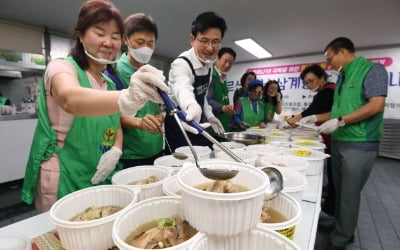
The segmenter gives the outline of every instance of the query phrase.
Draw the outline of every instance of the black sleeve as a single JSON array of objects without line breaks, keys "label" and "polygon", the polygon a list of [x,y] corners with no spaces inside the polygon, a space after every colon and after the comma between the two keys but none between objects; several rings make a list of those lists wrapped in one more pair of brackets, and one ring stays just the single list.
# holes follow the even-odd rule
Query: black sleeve
[{"label": "black sleeve", "polygon": [[320,92],[317,95],[312,102],[308,108],[301,113],[303,117],[316,114],[319,114],[331,111],[332,106],[333,102],[333,98],[334,90],[332,89],[325,89]]}]

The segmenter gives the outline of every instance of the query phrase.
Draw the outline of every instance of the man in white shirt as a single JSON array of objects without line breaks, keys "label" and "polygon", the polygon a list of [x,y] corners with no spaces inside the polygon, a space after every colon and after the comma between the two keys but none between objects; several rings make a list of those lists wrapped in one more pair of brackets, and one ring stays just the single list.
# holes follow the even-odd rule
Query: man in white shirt
[{"label": "man in white shirt", "polygon": [[[169,85],[171,89],[173,99],[180,108],[187,113],[187,121],[193,120],[197,122],[209,122],[217,134],[223,132],[223,127],[217,118],[212,114],[212,110],[205,97],[211,80],[213,63],[215,62],[217,54],[219,50],[222,39],[227,28],[224,19],[220,17],[213,12],[204,12],[195,19],[192,24],[192,31],[190,37],[190,41],[192,48],[182,53],[172,62],[169,74]],[[166,137],[173,151],[178,147],[187,145],[187,144],[173,117],[167,116],[165,121],[166,133]],[[189,137],[193,145],[210,146],[212,144],[201,135],[188,133]]]}]

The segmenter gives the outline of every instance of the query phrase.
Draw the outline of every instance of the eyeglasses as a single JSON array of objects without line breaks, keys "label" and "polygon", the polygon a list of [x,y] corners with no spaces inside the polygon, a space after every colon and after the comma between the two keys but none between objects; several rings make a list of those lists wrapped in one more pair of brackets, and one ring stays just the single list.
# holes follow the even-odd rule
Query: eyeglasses
[{"label": "eyeglasses", "polygon": [[315,78],[311,79],[303,80],[306,85],[308,86],[313,84],[313,83],[318,79]]},{"label": "eyeglasses", "polygon": [[326,58],[327,63],[329,63],[330,64],[332,60],[337,54],[338,53],[335,53],[329,57],[327,55]]},{"label": "eyeglasses", "polygon": [[221,44],[221,40],[215,39],[216,40],[211,40],[204,38],[200,39],[196,38],[197,41],[200,42],[201,45],[205,47],[210,45],[211,43],[212,47],[216,48],[217,47]]}]

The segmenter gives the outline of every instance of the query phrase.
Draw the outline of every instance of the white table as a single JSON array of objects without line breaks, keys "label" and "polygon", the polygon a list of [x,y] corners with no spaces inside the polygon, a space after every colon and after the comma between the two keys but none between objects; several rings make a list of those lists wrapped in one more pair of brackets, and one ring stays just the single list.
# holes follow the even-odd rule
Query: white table
[{"label": "white table", "polygon": [[[302,208],[302,217],[299,223],[296,227],[294,238],[294,242],[303,250],[313,250],[314,248],[316,233],[318,218],[320,210],[321,195],[322,189],[322,174],[317,176],[307,176],[308,186],[304,193],[303,200],[301,204]],[[25,235],[31,238],[41,235],[55,228],[54,224],[49,221],[49,211],[13,224],[0,228],[0,234],[3,232],[17,232]]]}]

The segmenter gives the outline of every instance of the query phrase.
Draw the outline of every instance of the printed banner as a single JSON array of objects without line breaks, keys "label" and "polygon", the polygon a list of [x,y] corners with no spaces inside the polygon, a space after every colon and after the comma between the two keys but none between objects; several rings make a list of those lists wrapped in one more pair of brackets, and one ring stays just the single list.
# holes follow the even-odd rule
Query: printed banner
[{"label": "printed banner", "polygon": [[[252,71],[256,73],[257,78],[265,82],[272,79],[278,81],[283,95],[283,114],[292,114],[300,112],[309,106],[315,93],[311,92],[300,78],[300,74],[304,68],[312,64],[318,64],[325,69],[329,76],[327,81],[336,83],[338,73],[330,67],[324,60],[324,55],[320,56],[313,56],[284,59],[260,61],[251,63],[235,64],[228,75],[228,88],[230,92],[231,102],[234,90],[241,87],[240,78],[245,72]],[[393,48],[389,49],[356,51],[357,56],[365,56],[367,60],[379,63],[385,66],[388,73],[388,95],[386,99],[384,119],[400,119],[400,48]]]}]

